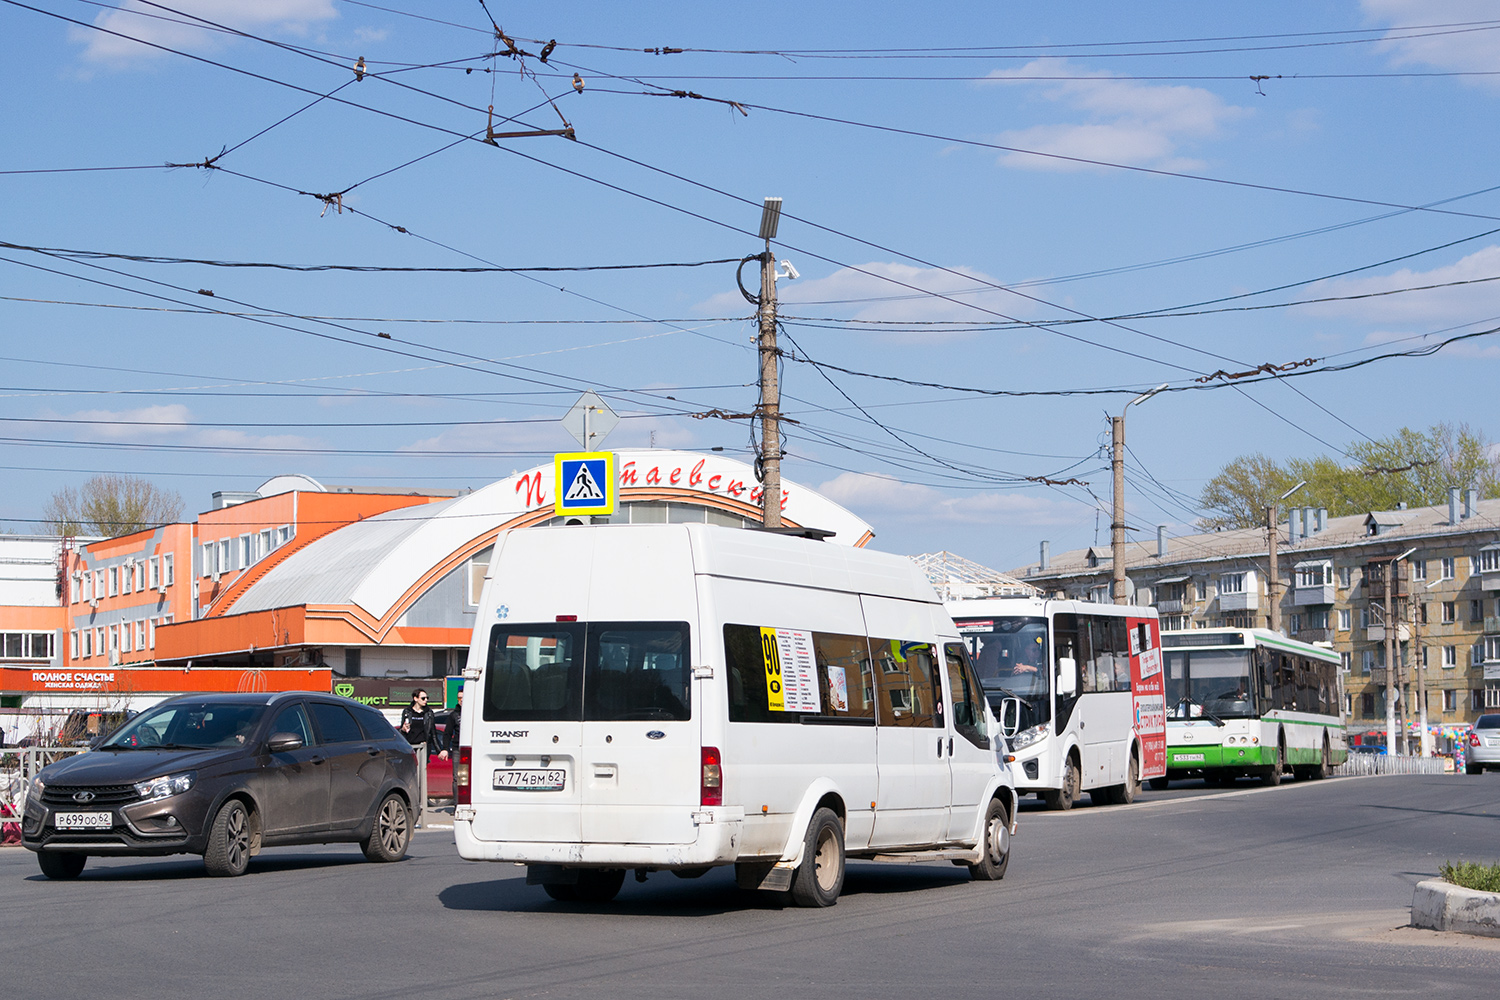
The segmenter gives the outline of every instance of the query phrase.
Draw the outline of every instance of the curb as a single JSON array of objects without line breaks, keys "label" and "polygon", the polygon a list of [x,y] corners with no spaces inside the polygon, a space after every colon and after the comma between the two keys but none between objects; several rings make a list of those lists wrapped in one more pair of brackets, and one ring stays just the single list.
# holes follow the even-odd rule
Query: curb
[{"label": "curb", "polygon": [[1492,937],[1500,937],[1500,893],[1481,892],[1464,888],[1440,879],[1421,881],[1415,888],[1411,910],[1410,924],[1414,927]]}]

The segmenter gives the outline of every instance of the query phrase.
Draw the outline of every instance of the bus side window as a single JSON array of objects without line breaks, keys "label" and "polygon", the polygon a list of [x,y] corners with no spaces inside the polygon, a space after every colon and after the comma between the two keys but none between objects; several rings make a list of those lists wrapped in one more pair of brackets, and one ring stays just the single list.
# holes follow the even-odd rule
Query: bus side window
[{"label": "bus side window", "polygon": [[873,693],[867,674],[870,661],[867,640],[862,636],[818,633],[814,632],[813,637],[824,716],[873,718],[875,713]]},{"label": "bus side window", "polygon": [[982,728],[984,720],[982,694],[978,683],[974,678],[963,643],[947,643],[944,648],[947,670],[953,694],[953,720],[956,731],[968,741],[979,748],[990,749],[990,740]]},{"label": "bus side window", "polygon": [[1131,631],[1125,617],[1113,617],[1109,619],[1111,647],[1114,655],[1113,664],[1113,677],[1112,690],[1126,692],[1131,691],[1130,646]]},{"label": "bus side window", "polygon": [[1054,617],[1054,666],[1056,681],[1055,688],[1059,702],[1057,720],[1059,731],[1065,724],[1072,705],[1079,692],[1079,676],[1081,665],[1079,642],[1080,623],[1077,614],[1061,613]]}]

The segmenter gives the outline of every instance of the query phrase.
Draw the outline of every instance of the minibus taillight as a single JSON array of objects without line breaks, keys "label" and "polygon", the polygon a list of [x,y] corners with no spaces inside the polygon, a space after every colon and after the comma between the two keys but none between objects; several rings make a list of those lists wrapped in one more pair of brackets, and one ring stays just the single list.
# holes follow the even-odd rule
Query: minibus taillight
[{"label": "minibus taillight", "polygon": [[459,747],[458,752],[458,757],[453,769],[453,776],[455,784],[455,803],[461,805],[472,804],[471,783],[471,763],[472,747]]},{"label": "minibus taillight", "polygon": [[722,772],[720,752],[716,747],[703,746],[701,753],[701,772],[700,803],[704,806],[722,806]]}]

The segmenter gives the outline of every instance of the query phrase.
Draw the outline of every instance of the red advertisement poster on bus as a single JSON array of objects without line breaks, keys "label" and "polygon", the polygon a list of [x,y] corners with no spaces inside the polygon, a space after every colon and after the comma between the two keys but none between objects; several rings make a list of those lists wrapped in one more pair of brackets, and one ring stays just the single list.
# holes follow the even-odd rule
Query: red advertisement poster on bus
[{"label": "red advertisement poster on bus", "polygon": [[1133,725],[1142,750],[1141,779],[1164,776],[1166,772],[1166,720],[1164,694],[1163,661],[1158,620],[1151,618],[1128,618],[1131,651]]}]

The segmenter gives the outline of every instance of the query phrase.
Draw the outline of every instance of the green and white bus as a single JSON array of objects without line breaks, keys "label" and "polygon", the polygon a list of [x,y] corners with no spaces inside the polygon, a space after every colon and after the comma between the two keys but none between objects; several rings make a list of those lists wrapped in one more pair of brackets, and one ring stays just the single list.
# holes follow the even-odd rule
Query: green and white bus
[{"label": "green and white bus", "polygon": [[1255,777],[1269,785],[1277,785],[1288,771],[1299,778],[1320,779],[1348,757],[1339,680],[1339,656],[1332,650],[1297,641],[1266,629],[1163,631],[1161,635],[1165,664],[1165,698],[1167,713],[1167,776],[1151,780],[1152,788],[1165,788],[1171,778],[1203,777],[1209,784],[1228,783],[1239,777]]}]

